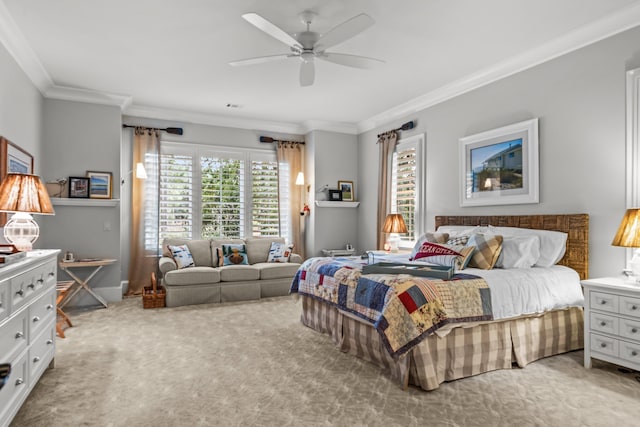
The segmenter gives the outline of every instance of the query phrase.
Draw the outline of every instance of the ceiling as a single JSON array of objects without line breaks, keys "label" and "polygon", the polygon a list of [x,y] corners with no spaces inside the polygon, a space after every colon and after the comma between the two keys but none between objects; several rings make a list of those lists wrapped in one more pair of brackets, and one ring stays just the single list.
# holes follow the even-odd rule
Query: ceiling
[{"label": "ceiling", "polygon": [[[128,115],[301,133],[314,128],[358,133],[593,42],[640,24],[640,1],[636,0],[281,0],[112,0],[100,2],[81,0],[0,0],[0,40],[46,97],[66,99],[92,99],[121,106]],[[294,59],[243,67],[230,67],[229,61],[288,52],[286,46],[264,34],[240,17],[246,12],[256,12],[291,34],[305,29],[298,15],[306,9],[318,13],[311,29],[321,33],[362,12],[371,16],[377,23],[363,32],[329,50],[384,59],[385,65],[373,70],[356,69],[317,60],[315,85],[301,88],[298,82],[299,63]]]}]

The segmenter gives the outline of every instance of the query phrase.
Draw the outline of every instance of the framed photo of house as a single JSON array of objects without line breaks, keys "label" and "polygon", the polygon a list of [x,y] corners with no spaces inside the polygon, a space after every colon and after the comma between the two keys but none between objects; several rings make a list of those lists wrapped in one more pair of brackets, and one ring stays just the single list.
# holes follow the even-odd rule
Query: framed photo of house
[{"label": "framed photo of house", "polygon": [[87,171],[86,176],[90,179],[89,194],[89,198],[112,199],[112,172]]},{"label": "framed photo of house", "polygon": [[342,194],[342,200],[345,201],[354,201],[355,199],[354,186],[353,181],[338,181],[338,189],[341,190]]},{"label": "framed photo of house", "polygon": [[477,206],[539,203],[539,196],[538,118],[461,138],[459,142],[460,160],[460,207]]},{"label": "framed photo of house", "polygon": [[90,179],[87,177],[69,177],[69,198],[89,198]]},{"label": "framed photo of house", "polygon": [[[6,177],[8,173],[17,173],[32,174],[34,170],[34,159],[32,155],[15,144],[0,135],[0,182]],[[0,226],[4,226],[7,220],[7,213],[0,213]]]}]

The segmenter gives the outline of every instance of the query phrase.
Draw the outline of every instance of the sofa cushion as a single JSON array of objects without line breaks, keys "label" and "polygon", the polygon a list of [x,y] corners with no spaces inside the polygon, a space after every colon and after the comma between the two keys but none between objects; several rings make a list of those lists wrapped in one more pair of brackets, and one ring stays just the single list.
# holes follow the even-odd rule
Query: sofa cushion
[{"label": "sofa cushion", "polygon": [[220,273],[217,269],[210,267],[205,267],[197,266],[186,269],[169,271],[163,276],[165,285],[169,286],[192,285],[201,285],[217,283],[220,281]]},{"label": "sofa cushion", "polygon": [[258,268],[250,265],[230,265],[218,268],[220,275],[220,280],[225,282],[242,281],[254,280],[258,280],[260,276],[260,272]]},{"label": "sofa cushion", "polygon": [[172,238],[164,239],[163,246],[163,256],[172,257],[167,248],[168,245],[182,245],[186,244],[190,251],[196,266],[202,266],[211,267],[214,265],[212,257],[211,244],[210,240],[201,240],[197,239],[195,240]]},{"label": "sofa cushion", "polygon": [[289,278],[293,279],[300,265],[296,263],[272,263],[266,262],[264,263],[258,263],[253,266],[259,269],[260,275],[260,279],[263,280],[285,278]]},{"label": "sofa cushion", "polygon": [[284,238],[278,237],[252,237],[245,240],[249,264],[254,264],[268,261],[269,251],[273,242],[284,243]]}]

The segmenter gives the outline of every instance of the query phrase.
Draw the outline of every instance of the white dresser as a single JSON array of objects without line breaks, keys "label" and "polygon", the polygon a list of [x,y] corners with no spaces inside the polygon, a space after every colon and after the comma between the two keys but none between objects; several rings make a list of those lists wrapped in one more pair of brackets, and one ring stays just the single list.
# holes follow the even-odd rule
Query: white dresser
[{"label": "white dresser", "polygon": [[12,367],[7,383],[0,391],[0,426],[4,427],[9,425],[30,392],[48,366],[52,366],[55,354],[56,294],[57,256],[60,250],[38,250],[29,252],[24,259],[0,268],[0,363],[11,363]]},{"label": "white dresser", "polygon": [[584,346],[584,368],[591,368],[591,359],[595,358],[640,371],[640,285],[621,277],[617,278],[599,278],[582,281],[585,294],[585,308],[584,325],[585,329]]}]

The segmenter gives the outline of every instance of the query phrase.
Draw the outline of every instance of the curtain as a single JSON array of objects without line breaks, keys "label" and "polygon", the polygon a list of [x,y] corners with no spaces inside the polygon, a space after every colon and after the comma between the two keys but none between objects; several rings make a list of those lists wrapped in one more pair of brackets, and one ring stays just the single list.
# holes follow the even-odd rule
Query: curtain
[{"label": "curtain", "polygon": [[[128,295],[142,294],[143,286],[150,286],[151,273],[156,271],[159,252],[159,179],[160,133],[159,129],[135,128],[134,133],[131,184],[132,189],[131,214],[131,232],[128,283]],[[145,167],[147,174],[147,179],[139,179],[134,176],[137,163],[142,163]]]},{"label": "curtain", "polygon": [[379,250],[383,249],[385,241],[385,235],[382,231],[383,226],[390,207],[390,188],[392,157],[395,150],[398,134],[394,131],[390,131],[379,135],[378,143],[379,145],[379,169],[378,192],[377,230],[377,246]]},{"label": "curtain", "polygon": [[[304,205],[304,187],[296,186],[295,181],[299,172],[304,172],[303,168],[304,154],[304,147],[303,143],[284,141],[276,141],[276,154],[279,165],[279,170],[288,169],[289,173],[288,180],[288,207],[289,211],[287,216],[290,222],[287,229],[291,230],[291,241],[294,245],[294,252],[305,258],[304,221],[306,217],[301,217],[300,213]],[[287,205],[283,194],[280,194],[280,205],[283,206]]]}]

